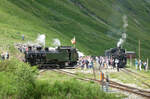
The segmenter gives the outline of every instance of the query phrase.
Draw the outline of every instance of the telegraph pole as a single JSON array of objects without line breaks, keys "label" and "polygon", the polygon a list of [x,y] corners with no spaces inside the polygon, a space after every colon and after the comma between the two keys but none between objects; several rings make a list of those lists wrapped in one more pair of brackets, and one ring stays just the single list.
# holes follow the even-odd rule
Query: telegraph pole
[{"label": "telegraph pole", "polygon": [[141,48],[141,43],[139,39],[139,61],[141,57],[140,53],[141,54],[140,50],[141,50],[140,46]]},{"label": "telegraph pole", "polygon": [[148,66],[149,64],[149,59],[147,57],[147,61],[146,72],[149,68]]},{"label": "telegraph pole", "polygon": [[75,42],[74,46],[76,49],[76,39],[74,35],[74,42]]}]

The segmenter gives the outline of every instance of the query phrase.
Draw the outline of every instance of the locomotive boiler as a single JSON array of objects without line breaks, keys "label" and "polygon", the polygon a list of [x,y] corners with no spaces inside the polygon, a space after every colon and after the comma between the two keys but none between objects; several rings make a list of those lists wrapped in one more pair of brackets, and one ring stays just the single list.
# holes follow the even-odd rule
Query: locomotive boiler
[{"label": "locomotive boiler", "polygon": [[47,66],[45,67],[57,66],[61,68],[68,67],[72,67],[76,65],[78,60],[78,54],[76,49],[72,47],[68,46],[59,46],[58,48],[54,49],[54,48],[52,49],[48,48],[36,47],[36,49],[34,49],[34,48],[30,46],[26,52],[25,50],[25,62],[27,62],[33,66],[34,65],[38,65],[39,67],[43,66],[41,67],[45,66],[43,67]]},{"label": "locomotive boiler", "polygon": [[109,50],[106,50],[105,52],[105,56],[109,57],[107,58],[112,58],[113,60],[113,64],[112,64],[115,68],[116,65],[115,60],[118,60],[118,63],[117,64],[119,68],[124,68],[125,67],[127,63],[127,59],[125,51],[125,49],[120,48],[122,47],[116,47],[118,48],[113,48]]}]

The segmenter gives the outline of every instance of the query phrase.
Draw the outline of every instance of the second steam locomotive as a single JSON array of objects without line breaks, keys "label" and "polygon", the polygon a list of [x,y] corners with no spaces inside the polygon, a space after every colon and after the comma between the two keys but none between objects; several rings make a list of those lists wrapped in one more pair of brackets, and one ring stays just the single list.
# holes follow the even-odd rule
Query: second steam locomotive
[{"label": "second steam locomotive", "polygon": [[105,53],[105,57],[106,56],[113,59],[114,60],[112,65],[115,67],[118,66],[120,68],[124,68],[125,67],[127,63],[127,59],[125,51],[125,49],[120,48],[122,47],[116,47],[118,48],[113,48],[109,50],[108,49]]}]

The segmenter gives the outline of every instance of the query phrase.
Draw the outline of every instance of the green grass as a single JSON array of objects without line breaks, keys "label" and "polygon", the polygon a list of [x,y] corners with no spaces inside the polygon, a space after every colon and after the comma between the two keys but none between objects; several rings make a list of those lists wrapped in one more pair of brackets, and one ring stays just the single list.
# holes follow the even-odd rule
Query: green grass
[{"label": "green grass", "polygon": [[[0,0],[0,12],[1,16],[0,23],[0,45],[7,47],[7,45],[11,45],[17,42],[21,42],[21,35],[24,34],[25,36],[25,42],[35,40],[38,34],[46,34],[47,40],[46,45],[51,47],[53,38],[59,38],[63,45],[71,45],[70,41],[75,34],[77,41],[77,48],[87,54],[92,55],[102,55],[106,49],[116,46],[117,42],[121,36],[121,31],[123,31],[122,24],[123,24],[122,19],[122,15],[127,15],[129,24],[128,31],[127,30],[128,37],[125,46],[126,50],[131,50],[138,51],[138,39],[142,40],[141,41],[141,49],[143,57],[149,57],[148,54],[150,54],[149,49],[149,30],[150,32],[149,25],[150,27],[149,20],[149,7],[150,3],[142,0],[137,0],[135,5],[135,1],[125,0],[127,1],[119,0],[100,1],[95,0],[91,1],[92,0],[77,0],[79,1],[73,0],[63,0],[59,1],[53,0],[44,0],[46,1],[40,0]],[[5,49],[3,47],[1,50]]]},{"label": "green grass", "polygon": [[[139,67],[137,71],[135,66],[132,64],[132,66],[129,66],[129,64],[128,64],[128,67],[127,67],[129,70],[132,70],[133,72],[136,72],[138,74],[141,75],[141,76],[139,76],[137,75],[138,78],[139,78],[140,81],[142,81],[148,84],[150,83],[150,78],[149,77],[150,77],[150,71],[149,70],[147,71],[144,70],[144,67],[142,66],[142,71],[139,70]],[[142,76],[142,77],[141,77]],[[145,77],[145,78],[144,78]]]},{"label": "green grass", "polygon": [[22,62],[20,62],[16,59],[13,59],[5,61],[0,61],[0,79],[1,77],[0,84],[0,99],[7,99],[11,98],[16,99],[50,99],[85,99],[83,98],[90,99],[101,99],[99,98],[106,99],[120,99],[124,97],[126,96],[116,94],[106,93],[101,90],[99,85],[92,82],[88,82],[80,81],[76,80],[76,78],[50,71],[43,72],[43,73],[39,75],[38,76],[39,72],[35,67],[30,67],[29,65]]},{"label": "green grass", "polygon": [[[67,75],[63,75],[59,73],[52,71],[47,71],[42,73],[38,76],[38,80],[37,84],[42,84],[42,87],[38,87],[37,91],[47,90],[45,94],[45,92],[43,92],[45,96],[41,95],[42,98],[46,97],[47,98],[61,98],[61,99],[65,98],[70,99],[68,98],[74,99],[78,98],[80,99],[84,98],[91,99],[97,99],[101,98],[106,99],[108,98],[113,99],[118,98],[122,98],[127,97],[123,95],[118,93],[112,94],[106,94],[99,89],[102,87],[98,85],[100,84],[96,84],[93,82],[88,82],[80,81],[76,80],[76,77],[72,77]],[[82,77],[84,76],[78,75],[76,76],[78,77]],[[87,91],[89,90],[90,92]],[[96,93],[98,92],[99,94]]]},{"label": "green grass", "polygon": [[74,77],[65,76],[67,75],[58,74],[57,72],[51,71],[47,71],[42,73],[38,76],[38,80],[47,81],[50,83],[53,83],[59,80],[60,81],[62,82],[68,80],[70,80]]},{"label": "green grass", "polygon": [[143,84],[143,82],[148,83],[148,82],[144,80],[140,77],[136,77],[126,73],[122,72],[117,72],[119,73],[111,73],[109,74],[111,79],[116,79],[121,82],[127,84],[133,84],[137,86],[143,88],[145,88],[149,89],[149,87]]},{"label": "green grass", "polygon": [[21,98],[23,99],[28,98],[33,94],[32,91],[33,90],[35,85],[34,82],[36,77],[37,71],[38,70],[34,67],[30,67],[29,65],[19,61],[16,59],[11,59],[10,61],[6,60],[7,61],[0,61],[0,80],[1,78],[0,83],[0,98],[3,99],[14,98],[18,99]]},{"label": "green grass", "polygon": [[[110,78],[115,79],[116,79],[121,82],[123,83],[130,84],[134,84],[140,87],[144,88],[148,88],[149,90],[150,87],[142,83],[145,83],[149,85],[150,81],[149,77],[150,75],[150,71],[148,71],[150,70],[146,71],[144,69],[141,71],[138,69],[137,71],[136,68],[133,64],[133,62],[131,67],[129,61],[126,67],[128,69],[138,74],[136,75],[131,73],[131,74],[126,72],[120,71],[121,72],[109,73],[110,77]],[[140,75],[142,76],[139,76]],[[144,78],[145,77],[147,78]]]},{"label": "green grass", "polygon": [[42,99],[46,99],[44,98],[49,99],[47,98],[56,99],[84,99],[82,98],[91,99],[100,99],[98,98],[107,99],[120,99],[124,97],[125,96],[118,95],[120,96],[116,96],[116,94],[109,94],[104,92],[100,90],[100,86],[96,85],[96,84],[84,82],[75,80],[76,79],[69,79],[71,80],[67,80],[62,82],[59,80],[53,83],[54,84],[50,84],[46,82],[41,81],[37,83],[40,83],[36,85],[38,86],[37,87],[35,91],[35,92],[37,96],[37,98]]}]

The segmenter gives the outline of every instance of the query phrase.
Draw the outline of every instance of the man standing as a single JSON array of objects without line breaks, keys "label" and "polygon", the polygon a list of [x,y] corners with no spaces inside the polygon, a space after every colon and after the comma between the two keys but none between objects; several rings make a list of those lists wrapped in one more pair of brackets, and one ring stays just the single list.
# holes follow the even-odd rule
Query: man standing
[{"label": "man standing", "polygon": [[86,56],[85,62],[87,70],[88,68],[89,62]]},{"label": "man standing", "polygon": [[144,67],[144,70],[146,70],[147,62],[145,62],[143,63]]},{"label": "man standing", "polygon": [[24,41],[24,37],[25,38],[23,34],[22,36],[22,40]]},{"label": "man standing", "polygon": [[89,67],[90,69],[93,68],[94,63],[92,58],[90,58]]},{"label": "man standing", "polygon": [[9,53],[7,51],[5,55],[6,58],[4,59],[9,59]]},{"label": "man standing", "polygon": [[140,71],[143,69],[141,68],[142,66],[142,61],[140,59],[139,62],[139,67]]},{"label": "man standing", "polygon": [[136,58],[135,61],[136,71],[138,68],[138,60]]},{"label": "man standing", "polygon": [[119,61],[116,57],[115,61],[115,65],[117,69],[118,73],[119,71],[119,65],[118,67],[119,63]]},{"label": "man standing", "polygon": [[85,60],[82,56],[82,61],[81,59],[82,63],[81,68],[83,70],[85,66]]}]

